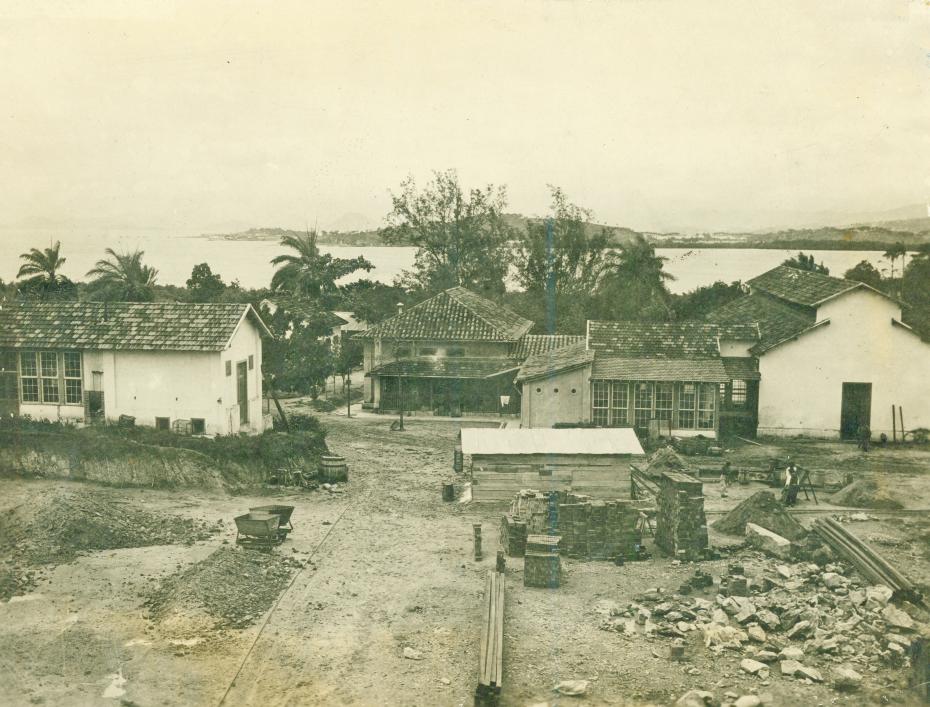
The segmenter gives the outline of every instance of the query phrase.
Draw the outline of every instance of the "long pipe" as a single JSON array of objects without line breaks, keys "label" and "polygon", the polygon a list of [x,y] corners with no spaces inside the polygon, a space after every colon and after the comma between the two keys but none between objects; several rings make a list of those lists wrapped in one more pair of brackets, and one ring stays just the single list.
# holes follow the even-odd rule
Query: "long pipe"
[{"label": "long pipe", "polygon": [[842,527],[838,522],[830,518],[828,518],[823,521],[840,533],[848,537],[850,541],[862,551],[874,559],[890,576],[894,577],[903,588],[910,589],[914,589],[913,584],[903,575],[892,566],[872,548],[859,538]]},{"label": "long pipe", "polygon": [[816,524],[816,530],[826,541],[836,549],[844,550],[849,560],[869,579],[889,585],[893,589],[903,589],[867,557],[863,556],[858,550],[840,535],[827,526]]}]

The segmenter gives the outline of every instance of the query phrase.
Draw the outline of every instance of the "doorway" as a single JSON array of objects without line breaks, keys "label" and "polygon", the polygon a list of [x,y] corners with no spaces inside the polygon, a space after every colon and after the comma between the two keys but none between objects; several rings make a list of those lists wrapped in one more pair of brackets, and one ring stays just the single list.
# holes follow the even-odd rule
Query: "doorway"
[{"label": "doorway", "polygon": [[871,401],[872,383],[849,383],[843,382],[842,387],[841,418],[840,434],[842,439],[857,439],[860,427],[871,427]]},{"label": "doorway", "polygon": [[248,388],[248,372],[247,361],[242,361],[237,364],[237,399],[239,410],[240,425],[246,425],[249,421]]}]

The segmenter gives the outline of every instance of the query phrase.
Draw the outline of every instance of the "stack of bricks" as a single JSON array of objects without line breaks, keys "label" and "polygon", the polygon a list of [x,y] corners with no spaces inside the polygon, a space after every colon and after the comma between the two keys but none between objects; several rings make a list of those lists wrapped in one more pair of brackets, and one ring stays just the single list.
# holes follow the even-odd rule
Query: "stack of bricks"
[{"label": "stack of bricks", "polygon": [[513,557],[522,557],[525,552],[527,533],[527,524],[524,520],[518,519],[509,513],[501,517],[500,534],[501,545],[504,549],[507,555]]},{"label": "stack of bricks", "polygon": [[562,537],[562,551],[570,556],[588,559],[615,559],[621,556],[630,560],[636,556],[637,549],[641,542],[641,535],[637,527],[639,512],[628,500],[602,501],[592,501],[588,497],[569,494],[559,506],[557,530]]},{"label": "stack of bricks", "polygon": [[559,551],[560,538],[556,536],[542,535],[528,535],[526,543],[526,549],[524,561],[524,585],[532,587],[555,588],[560,586],[561,570]]},{"label": "stack of bricks", "polygon": [[701,482],[693,477],[677,472],[666,472],[661,475],[657,507],[655,540],[657,545],[669,555],[678,559],[690,560],[700,558],[708,545],[708,536]]}]

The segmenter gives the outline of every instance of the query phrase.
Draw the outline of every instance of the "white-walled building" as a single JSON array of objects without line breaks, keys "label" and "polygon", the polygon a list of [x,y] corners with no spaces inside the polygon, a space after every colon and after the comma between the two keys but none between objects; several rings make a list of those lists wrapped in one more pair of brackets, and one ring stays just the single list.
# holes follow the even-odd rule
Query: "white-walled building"
[{"label": "white-walled building", "polygon": [[134,416],[136,424],[208,434],[260,433],[265,427],[262,410],[262,337],[272,335],[253,308],[246,304],[36,302],[4,304],[0,310],[0,415],[26,415],[38,419],[84,422],[96,419],[117,420],[121,415]]}]

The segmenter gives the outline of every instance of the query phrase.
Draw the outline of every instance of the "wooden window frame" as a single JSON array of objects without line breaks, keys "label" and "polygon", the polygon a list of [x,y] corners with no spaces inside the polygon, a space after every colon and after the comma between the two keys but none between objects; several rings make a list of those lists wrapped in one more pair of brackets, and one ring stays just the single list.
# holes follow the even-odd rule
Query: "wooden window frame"
[{"label": "wooden window frame", "polygon": [[[611,382],[604,380],[594,380],[592,383],[592,424],[608,427],[610,419],[610,394]],[[601,401],[604,405],[598,405]]]},{"label": "wooden window frame", "polygon": [[730,392],[730,403],[733,407],[742,408],[746,406],[748,402],[748,381],[741,379],[735,379],[731,381]]},{"label": "wooden window frame", "polygon": [[[712,430],[716,429],[716,401],[718,394],[717,385],[710,383],[700,384],[698,391],[696,429],[705,430]],[[709,400],[710,404],[709,407],[705,407],[705,398],[703,394],[708,390],[711,394]],[[709,416],[702,420],[702,415]]]},{"label": "wooden window frame", "polygon": [[[83,382],[83,357],[81,351],[63,351],[61,354],[61,370],[64,392],[64,404],[69,405],[84,405],[83,394],[84,389]],[[77,356],[77,375],[69,375],[68,356]],[[76,398],[72,394],[76,390]]]}]

